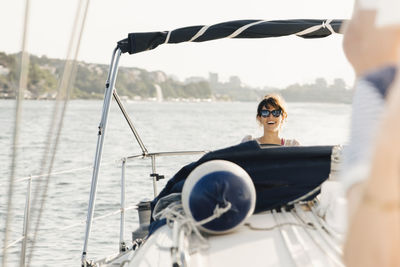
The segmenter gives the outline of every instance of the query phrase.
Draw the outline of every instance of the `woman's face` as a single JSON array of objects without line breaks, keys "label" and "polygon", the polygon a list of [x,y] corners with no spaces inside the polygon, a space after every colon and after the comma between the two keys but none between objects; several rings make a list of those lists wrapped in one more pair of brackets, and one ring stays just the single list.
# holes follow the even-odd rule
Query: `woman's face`
[{"label": "woman's face", "polygon": [[[261,114],[258,118],[259,122],[263,125],[264,129],[270,132],[279,132],[281,128],[283,121],[282,112],[278,109],[270,106],[266,107],[262,107]],[[268,111],[270,112],[265,112]]]}]

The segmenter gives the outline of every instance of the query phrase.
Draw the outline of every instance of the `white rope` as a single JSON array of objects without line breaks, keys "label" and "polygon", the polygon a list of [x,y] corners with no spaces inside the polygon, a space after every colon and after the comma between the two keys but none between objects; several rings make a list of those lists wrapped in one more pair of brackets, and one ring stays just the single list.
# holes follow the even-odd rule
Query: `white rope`
[{"label": "white rope", "polygon": [[[117,210],[113,211],[94,218],[93,221],[94,221],[108,217],[122,212],[122,208]],[[59,228],[58,230],[64,231],[86,223],[86,220],[83,220],[79,222],[65,227]],[[4,249],[8,249],[14,246],[20,242],[25,238],[25,236],[21,236],[21,237],[7,245]],[[138,208],[137,207],[137,205],[135,205],[124,209],[123,210],[126,211],[130,210]],[[64,232],[60,232],[62,233],[57,233],[62,235],[66,233]]]},{"label": "white rope", "polygon": [[238,29],[230,35],[225,38],[234,38],[244,31],[250,27],[254,26],[255,25],[260,24],[264,22],[263,20],[255,22],[254,22],[243,26]]},{"label": "white rope", "polygon": [[330,20],[323,21],[321,25],[318,25],[310,27],[300,32],[296,33],[297,36],[301,36],[306,35],[310,33],[314,32],[322,28],[327,28],[332,34],[335,33],[330,23],[332,22],[332,19],[328,19]]},{"label": "white rope", "polygon": [[209,217],[195,223],[196,227],[198,225],[202,225],[207,223],[217,218],[218,218],[228,211],[229,211],[232,205],[230,202],[227,202],[227,203],[226,207],[222,208],[219,207],[219,205],[218,203],[214,209],[213,213],[214,214]]},{"label": "white rope", "polygon": [[26,237],[23,236],[21,237],[16,240],[12,242],[4,248],[6,250],[14,246],[20,242]]},{"label": "white rope", "polygon": [[[263,20],[259,20],[261,21],[254,22],[243,26],[233,32],[233,33],[226,37],[224,38],[234,38],[240,34],[247,29],[255,25],[260,24],[264,22]],[[208,26],[204,26],[187,42],[191,42],[195,40],[204,34],[211,26],[209,24]],[[170,31],[165,42],[166,44],[169,40],[169,39]]]},{"label": "white rope", "polygon": [[328,19],[328,21],[327,19],[325,23],[324,21],[324,27],[328,29],[332,34],[335,33],[334,29],[333,29],[331,24],[330,24],[332,21],[332,19]]},{"label": "white rope", "polygon": [[[53,175],[57,175],[61,174],[74,172],[93,168],[93,165],[90,166],[77,168],[73,169],[65,170],[62,170],[53,172],[39,175],[35,175],[24,177],[19,178],[15,179],[15,183],[17,183],[25,181],[31,179],[39,178],[43,177],[47,177]],[[112,162],[106,163],[102,163],[102,166],[105,166],[115,164],[116,161]],[[3,186],[3,184],[0,184],[0,186]]]},{"label": "white rope", "polygon": [[168,31],[166,39],[164,43],[165,44],[167,44],[169,41],[171,35],[171,31]]},{"label": "white rope", "polygon": [[275,225],[268,227],[257,227],[250,224],[252,223],[245,223],[244,226],[247,226],[249,229],[257,231],[270,231],[280,227],[289,226],[295,226],[300,227],[305,229],[307,229],[305,228],[314,230],[316,229],[315,226],[307,224],[296,223],[292,222],[287,222],[283,223],[279,223]]},{"label": "white rope", "polygon": [[25,181],[31,179],[43,177],[46,177],[50,175],[57,175],[67,173],[74,172],[87,169],[93,168],[93,166],[87,166],[89,167],[85,167],[73,169],[61,171],[53,172],[49,174],[38,175],[26,177],[16,179],[16,182],[20,182]]},{"label": "white rope", "polygon": [[191,42],[195,40],[199,37],[203,35],[207,30],[207,29],[212,26],[204,26],[187,42]]},{"label": "white rope", "polygon": [[[119,209],[105,214],[94,218],[93,219],[92,221],[94,222],[94,221],[108,217],[122,212],[122,210],[126,211],[131,210],[137,208],[137,205],[136,205],[123,209]],[[65,227],[60,228],[61,231],[63,231],[86,223],[86,220],[83,220],[79,222]]]},{"label": "white rope", "polygon": [[209,246],[206,239],[202,235],[197,226],[205,224],[217,218],[218,218],[231,209],[232,204],[229,202],[227,202],[226,206],[222,208],[217,204],[213,211],[212,215],[200,221],[195,221],[184,213],[183,208],[181,202],[173,202],[164,209],[154,215],[155,220],[165,218],[167,221],[167,225],[171,225],[171,223],[178,223],[179,227],[178,232],[180,233],[183,231],[186,237],[192,233],[197,237],[200,242],[199,249],[204,249]]}]

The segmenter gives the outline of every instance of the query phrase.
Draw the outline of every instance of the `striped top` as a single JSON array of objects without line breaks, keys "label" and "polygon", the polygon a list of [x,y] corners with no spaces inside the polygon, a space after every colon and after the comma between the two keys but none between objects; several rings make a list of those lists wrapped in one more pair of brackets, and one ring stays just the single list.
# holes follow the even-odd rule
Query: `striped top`
[{"label": "striped top", "polygon": [[355,92],[353,98],[350,131],[350,141],[349,145],[344,147],[343,158],[340,178],[343,182],[345,191],[350,188],[353,184],[360,182],[367,178],[369,173],[370,163],[372,156],[372,150],[376,136],[377,130],[383,114],[384,113],[385,97],[390,86],[394,78],[396,71],[394,67],[389,66],[370,73],[364,77],[356,81],[355,88]]}]

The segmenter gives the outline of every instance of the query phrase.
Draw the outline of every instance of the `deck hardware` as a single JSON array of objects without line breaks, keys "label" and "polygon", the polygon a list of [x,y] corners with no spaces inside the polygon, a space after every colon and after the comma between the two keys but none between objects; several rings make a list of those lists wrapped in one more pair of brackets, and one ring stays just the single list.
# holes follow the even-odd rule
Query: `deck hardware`
[{"label": "deck hardware", "polygon": [[162,179],[165,179],[165,177],[166,176],[162,175],[156,173],[152,173],[151,172],[150,177],[155,177],[156,179],[156,181],[158,181]]}]

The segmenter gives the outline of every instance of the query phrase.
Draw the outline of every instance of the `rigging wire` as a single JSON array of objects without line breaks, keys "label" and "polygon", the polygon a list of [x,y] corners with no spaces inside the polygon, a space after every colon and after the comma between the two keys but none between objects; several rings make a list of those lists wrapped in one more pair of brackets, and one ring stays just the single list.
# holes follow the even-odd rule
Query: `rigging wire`
[{"label": "rigging wire", "polygon": [[7,249],[6,245],[8,241],[9,235],[9,229],[12,216],[12,205],[14,186],[16,164],[17,154],[17,147],[19,136],[19,126],[21,117],[22,107],[22,103],[24,95],[25,88],[27,87],[27,83],[29,70],[29,55],[26,51],[27,38],[28,32],[30,4],[30,0],[26,0],[25,5],[23,33],[21,52],[20,73],[19,86],[17,90],[16,98],[15,119],[13,138],[12,150],[11,171],[9,180],[8,197],[7,205],[6,218],[4,230],[4,242],[2,262],[2,266],[6,266],[7,258]]},{"label": "rigging wire", "polygon": [[[92,165],[84,167],[71,169],[67,170],[63,170],[52,172],[50,175],[54,176],[57,175],[68,173],[72,173],[74,172],[86,170],[93,169],[93,165]],[[14,178],[14,191],[15,189],[15,185],[21,182],[24,182],[28,180],[32,180],[37,178],[50,176],[49,175],[49,174],[45,174],[41,175],[37,175],[25,177],[18,178]],[[22,236],[17,239],[5,245],[6,249],[13,247],[20,242],[26,237]],[[67,229],[72,228],[76,226],[81,225],[87,221],[83,220],[79,222],[65,227],[59,228],[59,229],[63,231]],[[113,215],[115,213],[120,213],[122,209],[118,209],[118,211],[117,212],[113,212],[94,218],[94,221],[103,218]],[[131,206],[124,209],[126,211],[134,209],[138,208],[137,207],[137,205],[133,205],[135,206]],[[113,165],[117,162],[115,161],[111,162],[101,164],[104,166],[110,165]],[[4,185],[0,184],[0,187]],[[12,231],[12,229],[9,230]],[[60,233],[63,234],[65,233]]]},{"label": "rigging wire", "polygon": [[[76,62],[80,46],[89,5],[90,0],[80,0],[77,8],[70,40],[67,52],[67,56],[62,77],[57,94],[56,103],[47,137],[48,142],[42,159],[42,174],[44,173],[46,162],[50,162],[47,168],[47,175],[45,180],[38,183],[36,187],[35,197],[33,201],[34,205],[39,201],[40,206],[37,215],[35,227],[31,244],[31,248],[27,264],[29,267],[34,253],[35,244],[46,199],[52,170],[54,163],[65,115],[70,93],[76,73],[77,66]],[[53,134],[54,125],[57,125],[57,130],[54,139],[54,144],[51,142]],[[60,107],[62,99],[63,101],[62,107]],[[50,157],[49,161],[46,159]]]},{"label": "rigging wire", "polygon": [[[61,174],[70,173],[78,171],[85,170],[93,169],[93,165],[89,165],[85,167],[84,167],[63,170],[58,170],[53,172],[40,175],[31,175],[24,177],[14,178],[14,184],[17,184],[21,182],[24,182],[28,180],[33,179],[44,177],[46,177],[50,175],[57,175]],[[115,160],[107,163],[102,163],[102,166],[114,165],[119,160]],[[1,187],[5,184],[0,183],[0,187]]]}]

